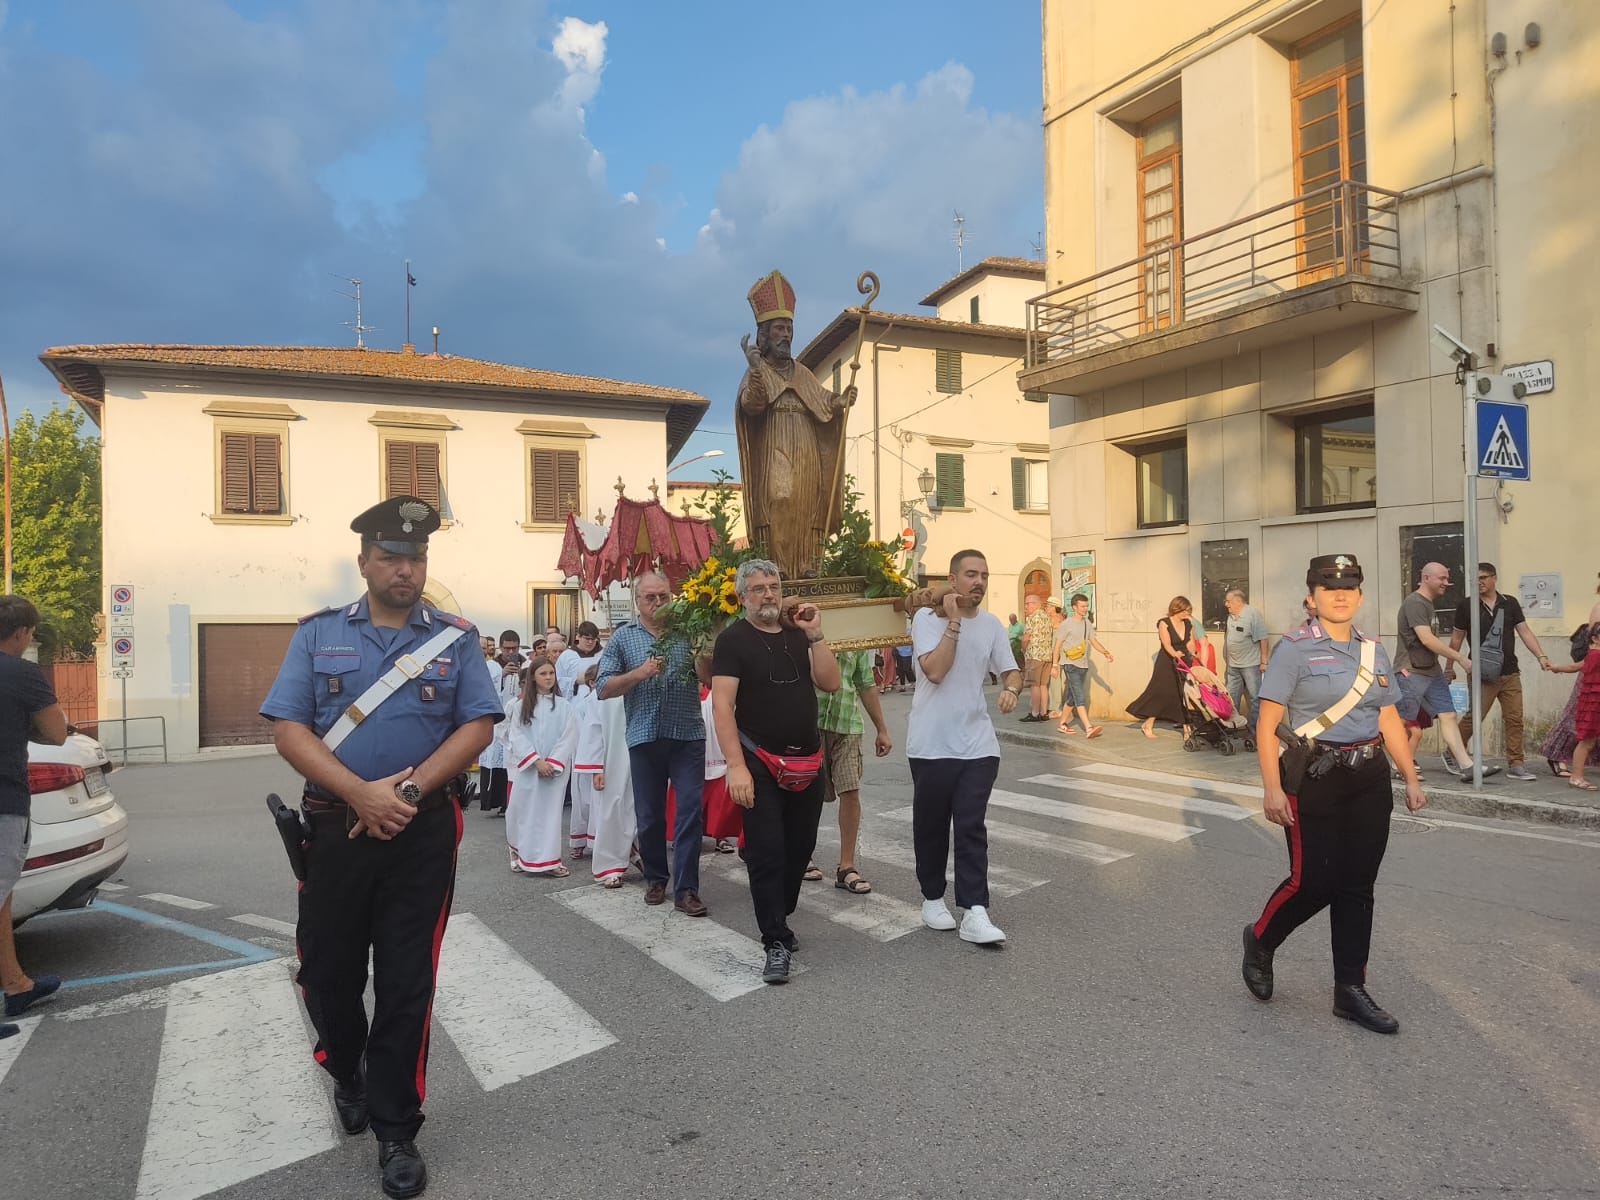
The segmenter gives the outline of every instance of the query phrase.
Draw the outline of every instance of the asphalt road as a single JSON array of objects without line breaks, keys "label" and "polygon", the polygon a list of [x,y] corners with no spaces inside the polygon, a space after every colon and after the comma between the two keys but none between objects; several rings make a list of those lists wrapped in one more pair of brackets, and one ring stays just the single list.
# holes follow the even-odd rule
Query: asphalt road
[{"label": "asphalt road", "polygon": [[[1287,868],[1281,832],[1251,813],[1257,800],[1007,746],[993,822],[994,918],[1011,936],[1004,950],[984,950],[907,923],[918,897],[908,864],[910,779],[903,757],[869,763],[862,868],[879,890],[869,899],[811,883],[796,920],[804,969],[787,988],[761,988],[753,917],[733,857],[704,858],[708,922],[661,914],[641,926],[642,888],[603,893],[580,871],[559,882],[511,875],[500,821],[469,813],[420,1140],[438,1196],[931,1197],[1437,1197],[1506,1193],[1575,1198],[1600,1193],[1600,838],[1592,833],[1449,817],[1434,825],[1397,816],[1381,879],[1370,989],[1403,1023],[1399,1037],[1383,1038],[1332,1017],[1326,917],[1307,925],[1279,952],[1275,1000],[1257,1004],[1238,980],[1239,932]],[[31,922],[17,936],[27,966],[77,982],[0,1049],[0,1176],[6,1197],[273,1198],[378,1195],[373,1141],[339,1136],[288,977],[294,890],[259,797],[295,781],[273,758],[118,771],[111,783],[131,814],[132,856],[96,909]],[[904,700],[889,698],[893,725],[903,726]]]}]

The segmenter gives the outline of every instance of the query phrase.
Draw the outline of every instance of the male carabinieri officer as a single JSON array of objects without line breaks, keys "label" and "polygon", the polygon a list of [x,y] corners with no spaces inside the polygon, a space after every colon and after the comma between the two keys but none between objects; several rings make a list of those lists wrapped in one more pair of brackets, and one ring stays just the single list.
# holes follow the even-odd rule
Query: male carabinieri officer
[{"label": "male carabinieri officer", "polygon": [[[451,902],[461,821],[457,778],[489,742],[503,708],[482,666],[477,631],[468,621],[423,604],[428,536],[440,526],[439,512],[415,497],[400,496],[376,505],[351,522],[362,541],[357,563],[369,590],[358,600],[303,619],[260,714],[274,721],[277,751],[306,779],[304,802],[311,828],[306,877],[299,895],[299,982],[318,1038],[314,1057],[335,1079],[335,1107],[347,1134],[371,1127],[379,1141],[383,1191],[390,1197],[416,1197],[427,1187],[426,1167],[413,1141],[422,1120],[430,1016],[439,952]],[[375,970],[375,1000],[370,1027],[363,1000],[370,947]]]}]

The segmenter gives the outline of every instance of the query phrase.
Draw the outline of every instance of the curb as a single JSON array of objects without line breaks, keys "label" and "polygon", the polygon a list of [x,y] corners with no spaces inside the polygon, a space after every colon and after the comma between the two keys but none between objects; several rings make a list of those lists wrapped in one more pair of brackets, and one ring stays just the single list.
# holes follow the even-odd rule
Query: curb
[{"label": "curb", "polygon": [[[1501,795],[1497,791],[1465,789],[1459,787],[1437,786],[1429,782],[1425,785],[1430,805],[1420,815],[1433,811],[1557,826],[1570,829],[1600,830],[1600,808]],[[1125,762],[1120,756],[1084,753],[1084,741],[1068,742],[1058,737],[1005,729],[997,726],[995,735],[1003,743],[1053,752],[1062,757],[1092,761]],[[1173,772],[1199,778],[1238,782],[1235,777],[1198,770],[1184,770]],[[1393,792],[1403,800],[1404,789],[1396,787]]]}]

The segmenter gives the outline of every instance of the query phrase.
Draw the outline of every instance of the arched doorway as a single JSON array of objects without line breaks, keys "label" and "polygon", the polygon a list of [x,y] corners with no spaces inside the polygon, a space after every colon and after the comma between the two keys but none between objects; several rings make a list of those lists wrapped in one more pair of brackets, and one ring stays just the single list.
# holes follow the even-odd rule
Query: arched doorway
[{"label": "arched doorway", "polygon": [[1052,593],[1052,585],[1048,563],[1042,559],[1035,559],[1024,567],[1019,575],[1018,614],[1024,613],[1026,597],[1030,595],[1036,595],[1044,602]]}]

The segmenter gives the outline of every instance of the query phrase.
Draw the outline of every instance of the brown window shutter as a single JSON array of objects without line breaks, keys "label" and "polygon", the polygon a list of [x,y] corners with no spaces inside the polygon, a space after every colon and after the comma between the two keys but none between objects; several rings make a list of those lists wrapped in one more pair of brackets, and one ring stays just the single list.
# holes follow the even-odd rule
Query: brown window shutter
[{"label": "brown window shutter", "polygon": [[535,448],[531,450],[531,473],[532,477],[531,518],[534,523],[553,523],[560,520],[560,510],[558,452],[552,450]]},{"label": "brown window shutter", "polygon": [[579,513],[583,511],[580,487],[579,454],[574,451],[560,451],[555,453],[557,461],[558,497],[557,519],[564,520],[568,513]]},{"label": "brown window shutter", "polygon": [[386,471],[386,482],[385,499],[401,495],[416,495],[416,468],[415,443],[396,440],[385,441]]},{"label": "brown window shutter", "polygon": [[246,433],[233,433],[223,432],[222,437],[222,511],[229,513],[247,513],[251,511],[251,435]]},{"label": "brown window shutter", "polygon": [[252,492],[250,511],[262,514],[278,514],[283,510],[281,480],[281,440],[279,434],[254,434],[252,438],[251,467]]},{"label": "brown window shutter", "polygon": [[413,442],[413,454],[415,466],[415,490],[412,494],[425,501],[437,509],[441,508],[442,486],[440,464],[440,448],[435,442]]}]

